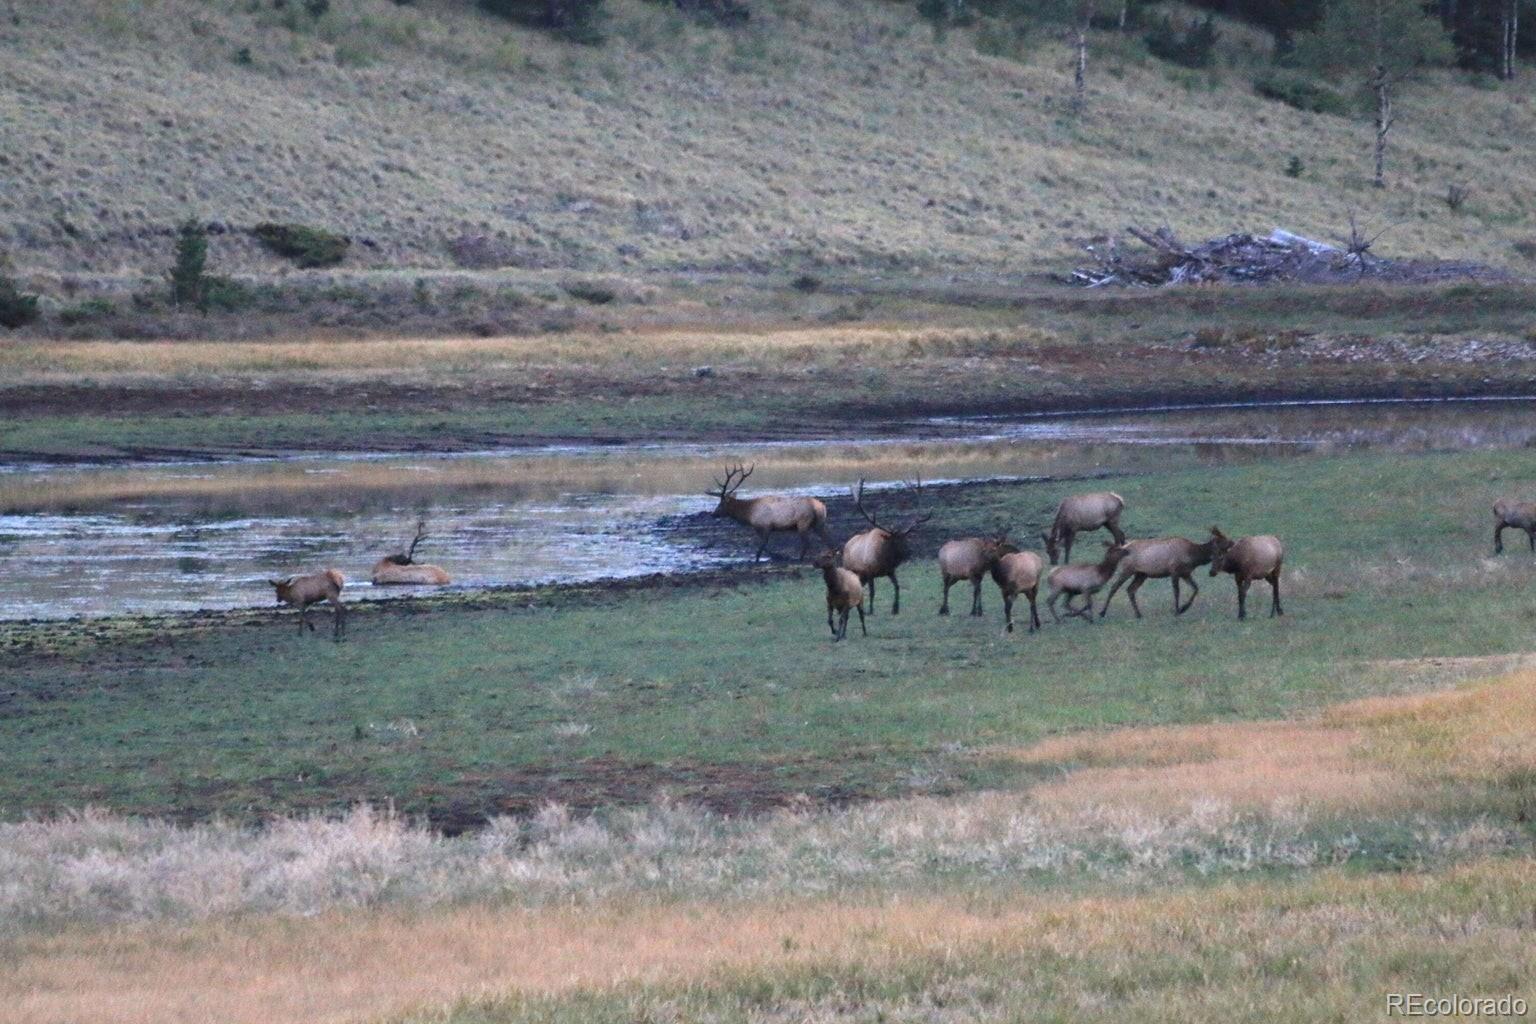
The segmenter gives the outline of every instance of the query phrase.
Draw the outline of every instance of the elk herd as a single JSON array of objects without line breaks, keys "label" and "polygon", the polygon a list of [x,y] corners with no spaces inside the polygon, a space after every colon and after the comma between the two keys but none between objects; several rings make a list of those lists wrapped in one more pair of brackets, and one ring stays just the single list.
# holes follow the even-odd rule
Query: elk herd
[{"label": "elk herd", "polygon": [[[1179,537],[1128,539],[1119,522],[1127,504],[1120,495],[1105,491],[1071,495],[1060,501],[1048,530],[1040,534],[1044,554],[1015,547],[1004,528],[991,536],[955,538],[942,543],[937,554],[942,586],[938,615],[950,615],[950,591],[956,583],[970,583],[970,616],[983,616],[983,584],[989,575],[1002,596],[1005,631],[1014,632],[1014,605],[1020,596],[1028,600],[1030,633],[1042,628],[1037,601],[1042,582],[1047,590],[1047,607],[1055,623],[1075,617],[1093,623],[1095,595],[1109,587],[1096,616],[1102,620],[1122,587],[1136,619],[1144,617],[1137,594],[1148,579],[1171,581],[1174,616],[1188,612],[1199,593],[1195,570],[1208,566],[1208,577],[1231,574],[1236,586],[1238,619],[1247,618],[1247,595],[1255,581],[1269,584],[1271,617],[1285,614],[1280,592],[1285,547],[1275,535],[1255,535],[1231,538],[1214,525],[1201,542]],[[903,522],[882,522],[866,502],[864,478],[852,488],[853,508],[868,526],[836,547],[828,531],[826,503],[811,496],[764,495],[744,499],[736,495],[754,467],[732,465],[707,493],[719,500],[712,514],[752,529],[758,542],[753,562],[762,560],[774,533],[797,533],[802,561],[810,554],[813,533],[823,546],[812,562],[823,574],[828,626],[835,641],[845,639],[851,614],[857,613],[861,630],[867,636],[866,615],[875,612],[876,580],[888,579],[893,592],[890,615],[900,614],[901,588],[896,572],[911,558],[913,532],[933,518],[933,512],[912,512]],[[329,602],[333,612],[333,635],[340,639],[345,629],[342,574],[332,567],[321,572],[269,580],[279,605],[297,608],[299,631],[315,629],[306,616],[310,606]],[[380,558],[371,571],[373,585],[446,585],[450,575],[439,566],[415,562],[415,551],[426,536],[424,518],[405,551]],[[1531,551],[1536,554],[1536,503],[1504,498],[1494,503],[1494,554],[1502,554],[1505,529],[1525,532]],[[1101,530],[1110,534],[1097,561],[1072,563],[1072,551],[1077,535]],[[923,499],[920,479],[909,486],[915,507]]]},{"label": "elk herd", "polygon": [[[1254,581],[1268,582],[1271,592],[1270,616],[1284,615],[1280,592],[1284,547],[1275,536],[1259,535],[1232,539],[1214,525],[1201,543],[1178,537],[1128,539],[1119,522],[1127,504],[1120,495],[1108,491],[1072,495],[1060,501],[1049,529],[1041,535],[1045,555],[1012,545],[1004,528],[992,536],[954,538],[940,545],[937,556],[942,588],[938,615],[950,615],[950,592],[955,583],[968,582],[971,589],[970,616],[983,616],[983,583],[989,575],[1003,597],[1005,631],[1014,631],[1014,604],[1021,595],[1029,604],[1029,632],[1042,628],[1037,599],[1042,581],[1048,590],[1047,607],[1055,623],[1073,617],[1093,622],[1095,596],[1108,585],[1109,591],[1096,615],[1102,620],[1122,586],[1136,618],[1143,616],[1136,594],[1148,579],[1168,579],[1172,582],[1174,615],[1187,613],[1199,593],[1194,571],[1209,565],[1209,575],[1232,574],[1236,583],[1239,619],[1247,618],[1247,592]],[[814,531],[825,547],[815,560],[825,584],[828,625],[835,642],[846,638],[850,614],[857,612],[862,633],[867,635],[866,614],[875,611],[875,580],[888,577],[893,591],[891,615],[900,614],[900,586],[896,571],[911,557],[913,532],[932,518],[933,512],[913,513],[904,523],[882,523],[867,505],[863,478],[852,488],[853,507],[869,526],[835,548],[827,533],[825,504],[815,498],[778,496],[737,497],[736,493],[753,469],[736,464],[707,493],[720,499],[713,515],[734,520],[753,529],[759,541],[754,561],[760,560],[774,532],[797,532],[803,561]],[[1071,563],[1072,548],[1078,535],[1106,529],[1111,536],[1097,562]],[[921,480],[909,486],[915,507],[922,499]],[[1536,511],[1527,507],[1524,522],[1536,523]]]}]

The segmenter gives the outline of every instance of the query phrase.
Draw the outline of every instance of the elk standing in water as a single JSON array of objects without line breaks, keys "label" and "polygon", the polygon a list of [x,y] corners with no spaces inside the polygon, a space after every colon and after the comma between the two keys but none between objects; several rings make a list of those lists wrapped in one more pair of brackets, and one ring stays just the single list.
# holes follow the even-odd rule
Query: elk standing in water
[{"label": "elk standing in water", "polygon": [[[1088,565],[1062,565],[1051,570],[1047,578],[1051,593],[1047,603],[1055,622],[1060,622],[1061,618],[1056,609],[1056,602],[1063,594],[1067,595],[1066,606],[1068,617],[1080,617],[1092,624],[1092,596],[1110,580],[1127,551],[1125,545],[1106,542],[1104,555],[1100,563]],[[1074,609],[1073,600],[1082,597],[1083,607]]]},{"label": "elk standing in water", "polygon": [[720,499],[713,516],[732,519],[753,529],[760,541],[754,560],[761,560],[773,533],[794,531],[799,534],[801,546],[799,558],[803,561],[808,551],[810,533],[815,532],[827,547],[832,544],[826,528],[827,511],[823,502],[814,497],[769,495],[746,499],[737,498],[734,493],[756,468],[739,465],[727,468],[724,480],[715,480],[716,488],[705,492]]},{"label": "elk standing in water", "polygon": [[839,554],[835,549],[828,549],[814,560],[813,564],[822,570],[826,591],[826,602],[829,627],[836,642],[846,638],[850,612],[857,609],[862,634],[868,636],[863,605],[863,583],[855,573],[838,566]]},{"label": "elk standing in water", "polygon": [[417,522],[415,535],[406,551],[381,558],[373,567],[371,581],[373,585],[448,585],[451,581],[449,574],[439,566],[428,564],[418,564],[413,561],[414,552],[422,540],[428,536],[425,531],[426,521],[423,517]]},{"label": "elk standing in water", "polygon": [[1536,502],[1524,502],[1509,498],[1504,498],[1495,502],[1493,508],[1496,524],[1494,534],[1495,554],[1503,553],[1502,533],[1505,528],[1514,528],[1527,533],[1531,551],[1536,553]]},{"label": "elk standing in water", "polygon": [[1214,577],[1223,571],[1232,574],[1236,580],[1238,599],[1238,619],[1246,619],[1246,595],[1253,580],[1266,579],[1272,587],[1271,617],[1284,614],[1280,596],[1280,581],[1284,552],[1283,545],[1276,537],[1267,535],[1243,537],[1234,541],[1212,527],[1212,541],[1215,546],[1211,562],[1210,576]]},{"label": "elk standing in water", "polygon": [[994,568],[999,558],[1018,549],[1007,543],[1007,531],[1003,530],[994,538],[971,537],[948,541],[939,549],[938,557],[943,583],[943,599],[938,614],[949,615],[948,595],[953,584],[963,579],[970,580],[973,590],[973,598],[970,615],[983,616],[981,597],[982,583],[987,573]]},{"label": "elk standing in water", "polygon": [[[895,570],[910,556],[910,533],[933,517],[931,513],[919,514],[902,529],[883,527],[864,506],[863,495],[865,480],[861,477],[854,492],[855,508],[872,527],[848,539],[842,549],[842,566],[857,575],[869,587],[869,609],[873,614],[875,601],[875,580],[881,576],[889,577],[895,592],[891,614],[899,615],[900,589]],[[921,497],[921,482],[919,478],[914,488],[914,496]]]},{"label": "elk standing in water", "polygon": [[1005,611],[1006,631],[1012,632],[1014,627],[1012,613],[1013,604],[1017,595],[1022,594],[1028,599],[1030,610],[1030,633],[1035,632],[1041,625],[1036,603],[1039,581],[1045,567],[1045,559],[1035,552],[1026,551],[1003,554],[992,566],[992,575],[1003,596]]},{"label": "elk standing in water", "polygon": [[[1137,591],[1147,579],[1172,578],[1175,615],[1181,615],[1192,606],[1199,589],[1193,577],[1194,569],[1211,562],[1217,541],[1213,538],[1202,544],[1176,537],[1129,541],[1126,545],[1127,553],[1119,567],[1119,575],[1107,596],[1099,614],[1104,617],[1114,596],[1129,579],[1130,584],[1126,591],[1137,619],[1143,618],[1136,599]],[[1180,590],[1181,581],[1191,588],[1188,602],[1181,605]]]},{"label": "elk standing in water", "polygon": [[312,632],[315,626],[307,621],[307,607],[326,600],[333,606],[333,636],[339,640],[344,631],[344,611],[341,600],[341,594],[345,581],[341,573],[332,567],[319,573],[291,576],[281,580],[268,580],[275,589],[277,603],[298,608],[300,612],[299,621],[299,631],[302,637],[306,624]]},{"label": "elk standing in water", "polygon": [[1112,492],[1097,492],[1070,496],[1060,502],[1051,527],[1042,537],[1052,566],[1070,562],[1071,550],[1076,534],[1106,528],[1111,532],[1115,544],[1124,544],[1126,538],[1119,525],[1119,518],[1125,507],[1124,498]]}]

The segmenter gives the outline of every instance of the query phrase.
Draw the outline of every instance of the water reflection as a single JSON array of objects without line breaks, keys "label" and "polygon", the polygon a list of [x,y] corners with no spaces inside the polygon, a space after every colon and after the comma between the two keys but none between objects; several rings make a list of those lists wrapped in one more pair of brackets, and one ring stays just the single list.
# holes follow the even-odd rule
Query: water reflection
[{"label": "water reflection", "polygon": [[327,458],[78,470],[27,470],[0,474],[0,567],[11,584],[0,597],[0,618],[54,617],[270,604],[264,577],[332,563],[347,573],[354,596],[384,596],[364,583],[373,560],[405,545],[418,512],[430,514],[432,535],[420,554],[450,569],[460,587],[594,578],[704,568],[722,556],[654,527],[663,516],[713,507],[702,491],[727,458],[755,460],[752,488],[822,492],[843,488],[858,475],[889,483],[919,472],[928,480],[1022,477],[1114,470],[1144,472],[1371,448],[1414,451],[1536,446],[1536,417],[1529,402],[1469,402],[1256,408],[933,424],[937,438],[736,445],[578,446],[448,457]]}]

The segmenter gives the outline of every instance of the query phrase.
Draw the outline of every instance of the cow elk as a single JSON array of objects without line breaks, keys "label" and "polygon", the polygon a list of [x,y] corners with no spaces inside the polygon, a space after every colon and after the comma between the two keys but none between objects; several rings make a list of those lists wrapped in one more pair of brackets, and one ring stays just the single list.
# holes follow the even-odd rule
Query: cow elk
[{"label": "cow elk", "polygon": [[291,576],[280,580],[267,580],[275,588],[277,604],[299,608],[299,632],[302,637],[306,624],[312,632],[315,626],[307,620],[307,608],[313,604],[327,601],[333,606],[333,636],[339,640],[344,632],[344,611],[340,596],[345,584],[343,575],[332,567],[322,572],[304,575]]},{"label": "cow elk", "polygon": [[380,559],[372,569],[371,581],[374,586],[397,585],[424,585],[441,586],[451,583],[450,575],[439,566],[414,562],[414,552],[427,535],[425,517],[417,522],[415,535],[405,552],[388,555]]},{"label": "cow elk", "polygon": [[[1146,580],[1170,578],[1172,582],[1175,615],[1181,615],[1193,605],[1199,589],[1193,577],[1194,570],[1212,561],[1216,545],[1215,536],[1216,528],[1212,527],[1213,537],[1202,544],[1182,538],[1174,537],[1129,541],[1125,546],[1128,551],[1119,566],[1117,579],[1107,595],[1099,614],[1101,618],[1105,616],[1116,593],[1130,580],[1126,592],[1137,619],[1143,618],[1135,595]],[[1181,604],[1180,582],[1189,585],[1191,591],[1188,602]]]},{"label": "cow elk", "polygon": [[[1046,579],[1051,592],[1047,603],[1055,622],[1062,622],[1056,608],[1057,600],[1065,594],[1068,617],[1081,617],[1090,623],[1094,622],[1092,614],[1093,596],[1110,580],[1127,551],[1125,545],[1106,542],[1103,558],[1098,564],[1078,565],[1068,564],[1053,568]],[[1073,601],[1081,597],[1084,605],[1080,608],[1074,608]]]},{"label": "cow elk", "polygon": [[1096,492],[1069,496],[1060,502],[1051,526],[1042,536],[1051,564],[1070,563],[1072,545],[1077,534],[1107,527],[1117,545],[1125,544],[1125,535],[1119,525],[1119,518],[1125,507],[1124,498],[1112,492]]},{"label": "cow elk", "polygon": [[1503,553],[1502,532],[1507,528],[1512,528],[1526,532],[1532,552],[1536,552],[1536,502],[1524,502],[1509,498],[1504,498],[1495,502],[1493,509],[1496,522],[1494,534],[1495,555]]},{"label": "cow elk", "polygon": [[[869,589],[869,609],[872,614],[875,606],[875,579],[888,576],[894,589],[891,615],[899,615],[900,589],[895,570],[910,556],[910,537],[913,531],[932,518],[932,513],[916,514],[912,520],[900,529],[881,525],[874,514],[865,507],[863,499],[865,480],[861,478],[853,492],[856,511],[870,524],[870,528],[849,538],[842,547],[842,566],[855,574]],[[921,497],[921,479],[913,486],[914,502]]]},{"label": "cow elk", "polygon": [[810,533],[816,533],[827,547],[832,543],[826,529],[827,511],[823,502],[811,496],[768,495],[745,499],[736,497],[736,492],[756,468],[738,465],[727,468],[724,480],[715,480],[715,488],[705,492],[720,499],[712,515],[721,518],[729,518],[752,529],[760,540],[754,562],[761,560],[773,533],[796,532],[800,539],[800,560],[804,560],[809,549]]},{"label": "cow elk", "polygon": [[1027,598],[1030,610],[1030,633],[1035,632],[1041,625],[1036,602],[1040,579],[1045,567],[1045,559],[1034,551],[1004,553],[992,566],[992,575],[1002,594],[1005,611],[1006,632],[1012,632],[1014,628],[1012,611],[1015,598],[1022,593]]},{"label": "cow elk", "polygon": [[1238,619],[1246,619],[1246,595],[1252,582],[1259,579],[1268,580],[1272,589],[1271,617],[1284,614],[1280,593],[1280,582],[1284,552],[1283,545],[1276,537],[1267,535],[1252,536],[1231,540],[1213,526],[1212,539],[1214,547],[1210,571],[1212,578],[1223,572],[1232,574],[1236,580],[1238,600]]},{"label": "cow elk", "polygon": [[863,606],[863,583],[856,574],[838,565],[839,553],[834,549],[829,548],[814,560],[814,565],[822,570],[826,591],[827,621],[835,643],[846,638],[850,612],[857,611],[863,635],[868,636]]},{"label": "cow elk", "polygon": [[1007,542],[1007,530],[1004,529],[994,538],[972,537],[950,540],[939,548],[938,558],[943,584],[943,598],[938,614],[947,616],[949,612],[949,593],[953,584],[962,580],[969,580],[972,586],[973,596],[970,615],[983,616],[981,595],[983,579],[1002,556],[1018,550]]}]

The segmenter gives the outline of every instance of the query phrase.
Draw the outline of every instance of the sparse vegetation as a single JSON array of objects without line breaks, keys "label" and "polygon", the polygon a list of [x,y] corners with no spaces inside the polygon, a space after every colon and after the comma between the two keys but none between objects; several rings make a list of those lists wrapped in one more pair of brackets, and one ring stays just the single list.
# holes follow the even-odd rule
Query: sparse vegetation
[{"label": "sparse vegetation", "polygon": [[1254,81],[1255,91],[1261,96],[1282,102],[1299,110],[1315,113],[1346,116],[1350,113],[1351,107],[1348,98],[1339,91],[1300,75],[1282,71],[1265,73]]},{"label": "sparse vegetation", "polygon": [[39,316],[39,298],[36,294],[25,293],[20,290],[8,271],[8,260],[0,256],[0,326],[13,330],[35,322]]}]

